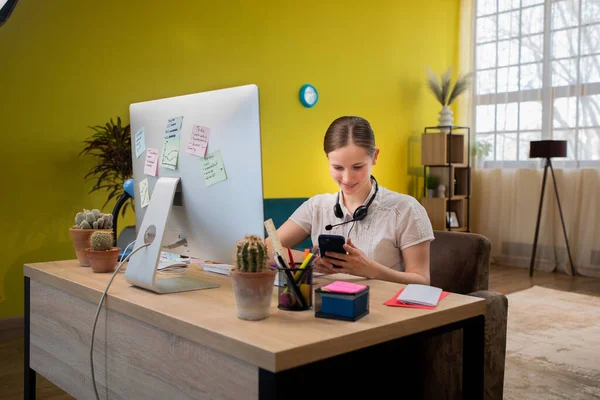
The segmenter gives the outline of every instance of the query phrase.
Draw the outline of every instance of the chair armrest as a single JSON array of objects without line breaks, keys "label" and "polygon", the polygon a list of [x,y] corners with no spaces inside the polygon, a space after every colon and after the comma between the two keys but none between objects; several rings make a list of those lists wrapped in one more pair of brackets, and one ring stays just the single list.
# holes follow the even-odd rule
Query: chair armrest
[{"label": "chair armrest", "polygon": [[497,292],[485,290],[471,293],[468,295],[482,298],[486,300],[485,326],[485,336],[484,367],[485,375],[484,379],[485,385],[485,400],[503,399],[504,374],[505,366],[508,302],[507,297]]}]

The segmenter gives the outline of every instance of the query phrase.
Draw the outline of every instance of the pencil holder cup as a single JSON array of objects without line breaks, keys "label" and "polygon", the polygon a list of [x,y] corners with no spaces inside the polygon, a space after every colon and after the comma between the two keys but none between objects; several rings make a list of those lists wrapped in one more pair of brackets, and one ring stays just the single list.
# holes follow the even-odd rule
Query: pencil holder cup
[{"label": "pencil holder cup", "polygon": [[302,269],[296,268],[278,268],[278,272],[281,280],[278,291],[278,308],[283,310],[298,311],[310,310],[313,306],[313,271],[314,267],[310,266]]}]

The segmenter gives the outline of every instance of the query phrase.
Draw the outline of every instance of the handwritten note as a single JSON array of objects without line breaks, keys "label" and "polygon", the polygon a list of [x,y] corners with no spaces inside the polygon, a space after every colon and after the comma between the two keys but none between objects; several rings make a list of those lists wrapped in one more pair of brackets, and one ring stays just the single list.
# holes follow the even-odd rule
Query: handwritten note
[{"label": "handwritten note", "polygon": [[139,158],[140,156],[146,149],[145,137],[144,128],[142,127],[135,135],[135,144],[136,158]]},{"label": "handwritten note", "polygon": [[158,168],[158,162],[157,164],[158,156],[158,150],[153,148],[148,148],[146,152],[145,166],[144,173],[153,176],[157,176]]},{"label": "handwritten note", "polygon": [[205,185],[210,186],[219,182],[226,180],[227,178],[220,150],[214,152],[209,154],[203,159],[201,163],[204,176]]},{"label": "handwritten note", "polygon": [[179,140],[180,138],[180,133],[182,122],[183,117],[181,115],[180,117],[172,118],[168,120],[168,123],[166,128],[165,131],[164,139],[167,140],[167,139],[172,140],[172,139]]},{"label": "handwritten note", "polygon": [[208,145],[210,133],[210,128],[202,126],[194,125],[192,133],[186,151],[191,154],[196,156],[205,157]]},{"label": "handwritten note", "polygon": [[174,170],[177,169],[178,161],[179,149],[180,141],[177,139],[165,139],[163,147],[163,151],[161,159],[161,166]]},{"label": "handwritten note", "polygon": [[142,180],[139,185],[140,193],[140,199],[142,208],[145,208],[150,202],[150,198],[148,186],[148,182],[147,178],[143,180]]}]

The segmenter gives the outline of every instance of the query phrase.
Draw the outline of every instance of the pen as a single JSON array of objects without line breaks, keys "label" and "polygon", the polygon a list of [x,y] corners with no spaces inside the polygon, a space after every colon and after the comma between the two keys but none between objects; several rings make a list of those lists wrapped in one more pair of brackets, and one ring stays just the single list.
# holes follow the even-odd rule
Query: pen
[{"label": "pen", "polygon": [[287,248],[290,264],[291,268],[293,268],[295,267],[295,263],[293,257],[291,249],[289,247]]},{"label": "pen", "polygon": [[[306,257],[299,268],[301,270],[305,269],[314,259],[316,254],[316,249],[315,252],[311,253]],[[296,281],[299,277],[301,273],[301,271],[296,272],[294,279],[295,277]]]},{"label": "pen", "polygon": [[290,269],[286,267],[286,264],[281,255],[276,251],[276,261],[279,266],[283,269],[286,274],[288,282],[288,286],[284,292],[285,294],[291,285],[294,293],[303,306],[303,308],[307,308],[307,305],[305,299],[296,283],[294,278],[291,273]]}]

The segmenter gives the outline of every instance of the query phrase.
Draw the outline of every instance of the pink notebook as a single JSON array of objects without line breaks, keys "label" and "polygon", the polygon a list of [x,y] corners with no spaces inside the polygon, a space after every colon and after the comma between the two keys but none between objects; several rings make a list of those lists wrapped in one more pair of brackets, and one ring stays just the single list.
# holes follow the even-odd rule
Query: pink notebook
[{"label": "pink notebook", "polygon": [[325,286],[321,287],[322,290],[339,293],[343,293],[352,294],[357,293],[366,288],[368,286],[342,281],[336,281],[332,283]]}]

